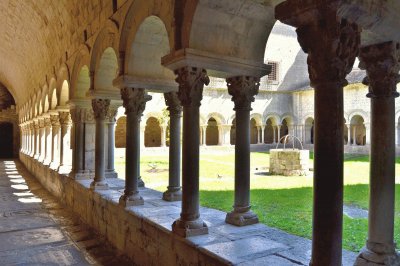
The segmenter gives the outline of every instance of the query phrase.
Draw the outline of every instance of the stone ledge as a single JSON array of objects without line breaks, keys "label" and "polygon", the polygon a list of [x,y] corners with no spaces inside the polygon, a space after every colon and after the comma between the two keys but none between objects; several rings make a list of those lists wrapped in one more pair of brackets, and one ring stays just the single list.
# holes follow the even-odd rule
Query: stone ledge
[{"label": "stone ledge", "polygon": [[[173,234],[171,226],[174,220],[178,218],[181,208],[181,202],[171,202],[163,201],[161,192],[145,188],[139,188],[140,192],[145,201],[144,205],[124,208],[117,204],[124,188],[124,180],[116,178],[108,179],[110,190],[94,192],[89,190],[91,180],[82,180],[76,181],[65,175],[60,174],[25,155],[21,154],[20,159],[30,172],[41,182],[43,186],[81,217],[82,221],[96,230],[110,242],[122,253],[127,255],[139,265],[158,265],[161,260],[165,265],[262,265],[266,261],[278,261],[287,265],[308,265],[310,258],[311,240],[291,235],[276,229],[270,228],[262,224],[258,224],[241,227],[237,227],[225,223],[226,212],[200,207],[201,216],[209,228],[209,234],[187,238],[183,238]],[[356,257],[355,253],[344,251],[343,265],[352,265]]]}]

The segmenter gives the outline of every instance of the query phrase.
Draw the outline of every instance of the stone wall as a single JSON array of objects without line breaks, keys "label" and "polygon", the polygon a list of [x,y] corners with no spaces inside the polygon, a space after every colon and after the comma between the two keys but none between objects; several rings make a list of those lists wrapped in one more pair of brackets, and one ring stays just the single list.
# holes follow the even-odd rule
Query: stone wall
[{"label": "stone wall", "polygon": [[307,175],[309,171],[309,150],[287,149],[270,149],[270,173],[274,175],[294,176]]}]

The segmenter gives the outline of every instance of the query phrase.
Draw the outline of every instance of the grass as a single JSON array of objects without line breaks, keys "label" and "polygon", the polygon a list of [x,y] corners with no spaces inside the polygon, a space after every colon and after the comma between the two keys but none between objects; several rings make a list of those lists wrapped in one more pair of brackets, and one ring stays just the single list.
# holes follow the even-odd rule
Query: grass
[{"label": "grass", "polygon": [[[257,214],[261,222],[269,226],[278,228],[295,235],[311,238],[312,222],[312,175],[307,176],[291,177],[264,175],[269,165],[269,153],[253,152],[251,156],[251,202],[253,211]],[[202,206],[218,209],[227,212],[231,210],[233,202],[234,178],[234,154],[220,153],[222,154],[202,154],[200,160],[200,202]],[[369,160],[368,156],[345,155],[344,170],[344,204],[368,209],[369,186]],[[163,192],[168,184],[168,156],[163,155],[141,156],[141,173],[146,186]],[[367,235],[367,219],[352,219],[344,214],[343,248],[357,252],[364,246]],[[396,200],[395,241],[400,242],[400,200]],[[123,158],[116,161],[117,170],[123,177],[124,167]],[[396,172],[400,174],[400,158],[396,159]],[[396,185],[396,199],[400,199],[400,185]],[[150,164],[157,164],[157,168],[152,170]],[[310,167],[313,162],[313,154],[310,155]],[[218,179],[217,174],[223,176]]]}]

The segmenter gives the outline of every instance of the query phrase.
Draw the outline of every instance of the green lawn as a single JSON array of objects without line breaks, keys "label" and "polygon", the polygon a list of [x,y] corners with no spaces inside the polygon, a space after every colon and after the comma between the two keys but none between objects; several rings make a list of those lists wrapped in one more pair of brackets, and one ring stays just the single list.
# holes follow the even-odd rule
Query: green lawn
[{"label": "green lawn", "polygon": [[[311,238],[312,207],[312,174],[308,176],[288,177],[265,175],[266,169],[269,165],[269,153],[252,152],[251,157],[251,198],[252,208],[258,215],[261,222],[273,227],[279,228],[290,233],[304,237]],[[234,174],[234,155],[225,153],[219,154],[201,154],[200,171],[200,205],[230,212],[233,202]],[[344,200],[345,204],[368,209],[368,191],[369,169],[368,156],[358,156],[346,155],[344,165],[345,183]],[[141,156],[141,169],[142,177],[147,187],[161,191],[165,190],[168,184],[168,156]],[[344,248],[357,252],[364,246],[367,233],[367,219],[352,219],[344,215]],[[395,240],[400,243],[400,200],[396,200]],[[121,177],[124,175],[124,162],[121,158],[116,161],[116,167]],[[396,199],[400,199],[400,185],[396,185]],[[400,157],[396,162],[396,173],[400,173]],[[156,169],[151,169],[150,164],[157,164]],[[312,158],[309,164],[312,168]],[[219,179],[217,175],[223,176]]]}]

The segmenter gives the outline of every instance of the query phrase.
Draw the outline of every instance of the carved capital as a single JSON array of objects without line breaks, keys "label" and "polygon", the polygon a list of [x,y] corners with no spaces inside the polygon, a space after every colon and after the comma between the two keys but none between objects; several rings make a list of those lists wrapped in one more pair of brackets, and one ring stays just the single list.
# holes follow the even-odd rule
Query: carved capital
[{"label": "carved capital", "polygon": [[335,83],[340,86],[344,86],[348,84],[346,76],[351,70],[358,52],[360,41],[360,31],[357,25],[349,23],[345,20],[338,21],[337,14],[337,10],[328,8],[324,9],[315,11],[320,14],[319,19],[315,19],[313,23],[298,27],[296,31],[298,36],[298,40],[304,52],[308,54],[307,62],[311,86],[315,86],[322,83]]},{"label": "carved capital", "polygon": [[373,45],[361,48],[359,57],[360,61],[360,67],[367,71],[367,76],[363,82],[365,85],[369,85],[369,92],[366,96],[371,98],[384,97],[397,97],[400,95],[396,90],[396,86],[400,79],[399,70],[400,72],[400,44],[393,42],[387,42],[379,44]]},{"label": "carved capital", "polygon": [[136,115],[140,116],[142,115],[144,111],[146,106],[146,102],[152,99],[152,97],[146,93],[144,89],[136,88],[122,88],[121,91],[121,97],[123,101],[123,105],[125,109],[125,114],[132,113]]},{"label": "carved capital", "polygon": [[81,121],[84,122],[90,123],[94,122],[94,118],[95,120],[93,109],[82,109],[80,110],[81,114]]},{"label": "carved capital", "polygon": [[60,126],[59,115],[57,114],[51,114],[50,116],[51,124],[53,127],[57,127]]},{"label": "carved capital", "polygon": [[171,114],[180,114],[182,111],[182,107],[180,101],[178,97],[177,92],[167,92],[169,93],[164,93],[165,105],[166,103],[167,109],[170,113]]},{"label": "carved capital", "polygon": [[59,117],[60,125],[69,125],[71,121],[70,114],[69,112],[59,112]]},{"label": "carved capital", "polygon": [[255,77],[241,76],[236,77],[226,78],[229,95],[230,94],[232,96],[232,100],[235,105],[235,110],[251,110],[251,103],[254,102],[255,98],[254,96],[258,94],[260,82],[260,79]]},{"label": "carved capital", "polygon": [[50,128],[51,126],[51,121],[50,116],[46,117],[44,119],[44,125],[46,128]]},{"label": "carved capital", "polygon": [[95,119],[105,119],[109,109],[110,104],[110,100],[108,99],[92,99],[92,106],[93,112]]},{"label": "carved capital", "polygon": [[43,118],[39,118],[38,121],[38,127],[41,129],[45,127],[45,123],[43,122],[45,122]]},{"label": "carved capital", "polygon": [[117,108],[109,108],[108,112],[106,116],[106,120],[111,123],[115,123],[116,121],[116,117],[118,112]]},{"label": "carved capital", "polygon": [[177,76],[176,81],[179,85],[178,97],[179,97],[182,106],[195,106],[199,107],[201,103],[203,90],[204,86],[209,84],[210,80],[205,69],[192,67],[185,67],[174,71]]}]

